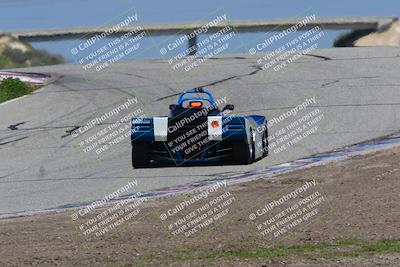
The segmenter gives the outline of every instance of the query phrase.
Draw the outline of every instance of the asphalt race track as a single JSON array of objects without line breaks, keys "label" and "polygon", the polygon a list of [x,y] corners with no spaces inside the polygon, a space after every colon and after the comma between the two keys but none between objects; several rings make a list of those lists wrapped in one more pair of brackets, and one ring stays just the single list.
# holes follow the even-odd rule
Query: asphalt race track
[{"label": "asphalt race track", "polygon": [[[400,48],[347,48],[316,50],[310,55],[305,55],[278,72],[261,70],[258,66],[256,57],[236,55],[210,59],[198,68],[187,73],[172,70],[165,60],[140,60],[115,63],[107,72],[97,73],[84,71],[80,65],[65,65],[31,68],[23,70],[50,74],[58,79],[52,83],[28,96],[0,105],[0,215],[5,214],[51,208],[98,199],[123,186],[133,179],[138,181],[137,191],[146,191],[201,180],[224,176],[289,161],[319,152],[326,151],[389,134],[400,130]],[[169,104],[176,102],[176,94],[183,90],[203,85],[218,97],[227,97],[227,102],[235,105],[235,114],[261,114],[273,119],[315,96],[316,103],[270,128],[271,135],[313,110],[319,109],[323,117],[314,133],[278,154],[271,150],[269,157],[250,165],[171,167],[136,169],[131,168],[131,150],[130,139],[126,138],[100,154],[93,151],[83,152],[82,142],[117,121],[121,117],[140,108],[146,116],[167,115]],[[132,98],[137,98],[138,104],[131,105],[129,109],[93,127],[87,132],[74,137],[70,134],[79,127]]]}]

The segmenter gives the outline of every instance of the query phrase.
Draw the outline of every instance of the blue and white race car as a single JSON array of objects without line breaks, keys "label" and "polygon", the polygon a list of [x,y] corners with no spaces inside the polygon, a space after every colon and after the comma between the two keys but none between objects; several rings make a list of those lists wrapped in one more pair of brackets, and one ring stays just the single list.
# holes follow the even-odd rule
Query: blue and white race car
[{"label": "blue and white race car", "polygon": [[268,133],[266,117],[257,115],[237,116],[232,115],[235,106],[229,104],[220,110],[218,106],[222,101],[215,101],[211,93],[201,88],[196,88],[184,92],[179,95],[177,104],[170,105],[170,115],[150,118],[132,118],[131,142],[132,146],[132,163],[134,168],[147,167],[153,164],[162,164],[171,163],[176,165],[204,163],[217,164],[231,163],[242,164],[249,164],[268,155]]}]

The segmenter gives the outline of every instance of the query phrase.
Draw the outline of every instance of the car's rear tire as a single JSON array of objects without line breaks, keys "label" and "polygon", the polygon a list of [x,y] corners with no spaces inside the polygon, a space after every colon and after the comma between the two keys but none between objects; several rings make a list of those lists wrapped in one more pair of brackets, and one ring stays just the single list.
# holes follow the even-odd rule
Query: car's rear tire
[{"label": "car's rear tire", "polygon": [[252,137],[251,140],[249,144],[248,144],[244,142],[237,142],[233,143],[233,157],[235,162],[241,164],[249,164],[253,162],[255,157],[255,145]]},{"label": "car's rear tire", "polygon": [[269,152],[268,144],[269,146],[268,137],[268,132],[267,125],[265,125],[266,128],[263,134],[262,140],[263,146],[263,157],[264,157],[268,156]]},{"label": "car's rear tire", "polygon": [[146,143],[135,143],[132,148],[132,166],[135,168],[141,168],[146,167],[149,165],[150,161],[150,152],[149,145]]}]

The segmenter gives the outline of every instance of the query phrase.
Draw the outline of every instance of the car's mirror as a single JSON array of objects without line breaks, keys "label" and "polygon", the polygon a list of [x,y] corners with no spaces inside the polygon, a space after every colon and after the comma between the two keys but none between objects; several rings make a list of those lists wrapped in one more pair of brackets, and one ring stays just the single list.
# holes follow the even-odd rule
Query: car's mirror
[{"label": "car's mirror", "polygon": [[179,105],[175,104],[171,104],[169,107],[170,110],[177,109],[175,108]]},{"label": "car's mirror", "polygon": [[234,105],[231,104],[227,104],[222,110],[223,113],[225,110],[229,110],[233,111],[234,109]]}]

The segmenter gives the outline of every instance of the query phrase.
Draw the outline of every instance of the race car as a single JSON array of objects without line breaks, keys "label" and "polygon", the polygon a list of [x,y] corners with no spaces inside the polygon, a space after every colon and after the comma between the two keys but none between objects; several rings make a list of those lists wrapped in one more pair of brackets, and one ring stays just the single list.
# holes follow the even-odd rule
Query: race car
[{"label": "race car", "polygon": [[[258,115],[236,116],[232,114],[234,109],[233,105],[224,103],[223,99],[215,99],[210,92],[201,88],[195,88],[183,92],[179,95],[177,104],[171,104],[169,116],[164,116],[149,118],[132,118],[131,138],[132,148],[132,164],[134,168],[147,167],[154,164],[174,164],[178,166],[185,164],[223,164],[227,163],[242,164],[249,164],[268,155],[268,131],[266,117]],[[221,110],[218,106],[222,104],[226,104]]]}]

